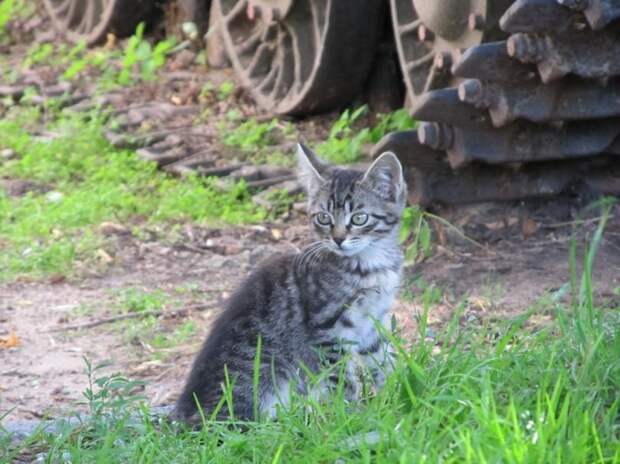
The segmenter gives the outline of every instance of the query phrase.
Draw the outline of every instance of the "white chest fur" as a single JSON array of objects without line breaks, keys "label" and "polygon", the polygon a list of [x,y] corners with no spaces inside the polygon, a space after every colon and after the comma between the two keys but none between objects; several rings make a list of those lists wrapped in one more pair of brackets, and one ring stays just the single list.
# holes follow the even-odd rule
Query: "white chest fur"
[{"label": "white chest fur", "polygon": [[379,319],[384,316],[389,309],[397,293],[400,283],[400,273],[390,269],[369,274],[368,276],[360,278],[359,287],[361,290],[361,295],[356,302],[357,310],[358,311]]},{"label": "white chest fur", "polygon": [[377,323],[387,324],[389,312],[399,288],[400,282],[400,272],[389,269],[383,271],[371,273],[358,279],[356,286],[359,290],[359,295],[343,315],[340,322],[334,327],[336,337],[356,345],[358,349],[362,349],[375,343],[378,336],[376,327]]}]

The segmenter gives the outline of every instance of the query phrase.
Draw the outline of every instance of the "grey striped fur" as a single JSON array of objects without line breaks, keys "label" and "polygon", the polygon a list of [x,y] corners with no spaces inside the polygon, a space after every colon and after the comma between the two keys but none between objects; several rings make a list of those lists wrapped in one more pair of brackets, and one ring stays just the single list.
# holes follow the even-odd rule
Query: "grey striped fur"
[{"label": "grey striped fur", "polygon": [[[366,172],[332,167],[322,162],[306,146],[298,145],[299,177],[307,192],[310,223],[318,239],[297,254],[274,256],[249,275],[229,301],[225,310],[215,323],[195,362],[175,409],[175,417],[193,423],[199,421],[197,402],[208,418],[220,402],[226,382],[225,371],[232,386],[233,412],[225,405],[219,412],[220,419],[233,413],[236,418],[251,419],[256,411],[273,416],[278,403],[285,405],[292,390],[305,394],[319,395],[337,380],[335,375],[327,376],[326,381],[311,389],[306,377],[307,371],[318,373],[345,357],[346,393],[351,400],[360,394],[359,368],[371,373],[378,387],[382,384],[384,371],[389,368],[389,347],[377,329],[377,323],[385,323],[400,283],[402,255],[398,242],[400,220],[406,201],[406,189],[399,160],[391,153],[383,153]],[[262,344],[256,409],[254,403],[254,366],[259,338]]]}]

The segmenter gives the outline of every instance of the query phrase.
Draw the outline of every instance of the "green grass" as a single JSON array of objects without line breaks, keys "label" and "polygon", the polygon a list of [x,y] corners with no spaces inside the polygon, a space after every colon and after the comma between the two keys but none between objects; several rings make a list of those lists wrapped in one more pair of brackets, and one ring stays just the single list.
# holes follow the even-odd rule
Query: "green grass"
[{"label": "green grass", "polygon": [[122,68],[117,78],[117,82],[122,85],[129,85],[135,82],[136,70],[142,80],[153,80],[155,77],[154,72],[165,64],[167,56],[175,46],[175,39],[171,38],[162,41],[153,46],[143,38],[145,27],[145,23],[141,23],[137,26],[135,34],[129,40],[123,53]]},{"label": "green grass", "polygon": [[57,136],[52,141],[42,141],[30,136],[24,129],[33,124],[38,115],[15,110],[10,117],[0,121],[0,148],[13,148],[19,156],[0,165],[0,178],[23,179],[34,182],[48,192],[31,192],[21,197],[10,197],[0,188],[0,280],[11,279],[24,274],[37,277],[53,274],[70,274],[76,261],[94,259],[97,250],[105,245],[105,239],[98,233],[97,226],[107,220],[127,225],[194,221],[200,223],[238,224],[261,221],[266,213],[253,204],[243,184],[238,184],[230,191],[224,192],[217,189],[213,180],[196,177],[177,179],[158,171],[153,163],[142,161],[131,151],[114,149],[102,136],[102,120],[95,113],[89,122],[76,118],[62,118],[46,128]]},{"label": "green grass", "polygon": [[[385,135],[390,132],[412,129],[416,123],[409,115],[406,109],[402,109],[386,114],[378,114],[374,125],[363,124],[362,119],[368,112],[367,106],[362,106],[354,111],[346,110],[333,123],[326,140],[317,145],[316,149],[320,156],[337,164],[345,164],[359,161],[363,158],[364,148],[376,143]],[[229,146],[239,148],[242,153],[251,154],[252,159],[285,166],[293,166],[295,157],[276,151],[272,151],[270,147],[279,141],[286,140],[292,141],[296,139],[295,128],[290,124],[284,124],[276,119],[265,122],[257,122],[254,118],[241,122],[242,116],[238,110],[233,109],[228,112],[226,119],[221,121],[218,126],[222,143]],[[208,86],[209,90],[213,91],[212,86]]]},{"label": "green grass", "polygon": [[[151,416],[139,397],[132,396],[134,384],[120,376],[99,378],[89,367],[87,402],[92,415],[79,426],[68,426],[58,434],[36,434],[19,449],[11,449],[5,444],[4,458],[7,462],[26,450],[38,449],[45,454],[46,462],[210,462],[368,462],[439,463],[620,463],[620,307],[595,307],[590,268],[604,224],[600,226],[585,253],[583,276],[573,280],[573,304],[558,303],[553,295],[517,317],[496,323],[464,326],[459,322],[465,301],[448,325],[436,331],[436,340],[427,339],[427,317],[435,298],[427,298],[415,340],[394,339],[398,350],[397,366],[384,389],[358,403],[347,403],[339,390],[320,404],[294,395],[290,408],[280,410],[276,421],[260,420],[244,423],[207,421],[203,431],[177,430]],[[551,322],[543,326],[528,322],[531,317],[541,313],[553,316]]]},{"label": "green grass", "polygon": [[326,159],[338,164],[352,163],[360,160],[362,153],[362,146],[377,143],[383,136],[392,131],[401,131],[414,128],[416,123],[409,115],[405,108],[388,114],[380,114],[375,125],[370,127],[366,126],[359,128],[360,119],[367,113],[368,109],[365,105],[353,111],[345,110],[333,124],[326,140],[317,146],[317,153]]},{"label": "green grass", "polygon": [[166,293],[158,289],[151,291],[146,291],[139,288],[130,287],[122,289],[119,293],[119,305],[122,312],[140,312],[156,310],[161,310],[170,299]]},{"label": "green grass", "polygon": [[299,202],[304,200],[304,194],[290,195],[286,189],[278,189],[273,191],[265,198],[272,206],[270,213],[270,218],[275,219],[289,212],[295,202]]},{"label": "green grass", "polygon": [[239,147],[243,151],[248,152],[252,152],[266,147],[274,142],[274,131],[277,126],[277,120],[274,119],[269,122],[260,123],[254,119],[250,119],[240,124],[227,129],[227,123],[222,123],[219,128],[223,135],[223,140],[224,144],[235,147]]},{"label": "green grass", "polygon": [[0,0],[0,34],[2,34],[6,25],[9,21],[14,13],[15,4],[15,0]]},{"label": "green grass", "polygon": [[13,20],[23,20],[33,15],[37,7],[36,2],[32,2],[28,0],[0,0],[0,44],[4,44],[10,41],[10,35],[8,25]]},{"label": "green grass", "polygon": [[23,68],[29,68],[35,65],[39,64],[43,64],[51,60],[55,53],[55,48],[53,44],[49,43],[34,43],[28,50],[24,59],[23,64]]},{"label": "green grass", "polygon": [[[173,348],[186,342],[196,333],[197,328],[193,321],[189,320],[183,322],[173,329],[164,325],[162,320],[154,315],[147,315],[143,317],[121,321],[116,324],[117,331],[122,332],[123,337],[129,344],[141,347],[150,346],[149,352],[157,359],[164,358],[166,353],[161,354],[158,350]],[[129,287],[119,290],[117,297],[117,307],[121,313],[147,313],[155,311],[163,311],[166,307],[179,306],[172,296],[159,289],[148,291],[142,288]]]},{"label": "green grass", "polygon": [[155,334],[151,340],[151,344],[155,349],[176,347],[186,342],[197,333],[197,329],[196,325],[193,321],[189,320],[184,322],[177,327],[170,333],[161,333]]},{"label": "green grass", "polygon": [[[144,81],[151,81],[157,78],[156,72],[165,65],[167,58],[175,50],[176,42],[174,38],[166,39],[153,44],[144,38],[144,22],[137,26],[134,35],[129,38],[124,47],[103,47],[92,49],[87,48],[84,42],[71,46],[65,43],[35,43],[30,46],[22,63],[22,68],[27,69],[42,65],[52,66],[59,74],[61,79],[70,81],[88,76],[92,81],[96,75],[97,90],[105,91],[120,86],[128,86]],[[2,21],[2,12],[3,4],[0,2],[0,26]],[[224,86],[223,92],[228,91],[228,86]]]},{"label": "green grass", "polygon": [[173,328],[169,325],[163,324],[161,320],[154,316],[148,316],[143,318],[117,322],[115,326],[117,331],[122,334],[123,339],[128,347],[133,347],[134,352],[142,362],[146,358],[158,360],[164,360],[172,356],[176,356],[185,344],[191,341],[199,346],[201,339],[197,337],[199,333],[197,325],[191,320],[186,320]]},{"label": "green grass", "polygon": [[430,255],[432,246],[431,239],[431,229],[427,219],[427,214],[419,208],[414,206],[410,206],[405,208],[402,219],[402,224],[399,238],[405,249],[405,262],[408,264],[414,264],[418,261]]}]

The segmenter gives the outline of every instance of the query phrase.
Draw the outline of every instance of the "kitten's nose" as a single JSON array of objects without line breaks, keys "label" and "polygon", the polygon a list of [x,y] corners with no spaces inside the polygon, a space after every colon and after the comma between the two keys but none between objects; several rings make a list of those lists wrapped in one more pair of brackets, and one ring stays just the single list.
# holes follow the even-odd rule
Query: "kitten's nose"
[{"label": "kitten's nose", "polygon": [[342,236],[333,236],[333,239],[336,244],[340,247],[340,246],[344,241],[346,237]]}]

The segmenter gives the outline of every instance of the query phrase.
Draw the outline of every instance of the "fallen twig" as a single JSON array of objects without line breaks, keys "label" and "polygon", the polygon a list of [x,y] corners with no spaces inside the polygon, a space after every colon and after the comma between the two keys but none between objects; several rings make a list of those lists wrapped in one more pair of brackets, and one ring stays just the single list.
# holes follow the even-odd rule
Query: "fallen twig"
[{"label": "fallen twig", "polygon": [[432,213],[424,212],[424,215],[437,221],[441,223],[452,230],[463,239],[467,241],[477,247],[490,253],[496,254],[491,250],[487,247],[468,236],[457,227],[445,219]]},{"label": "fallen twig", "polygon": [[[546,229],[560,228],[568,226],[583,226],[594,223],[597,223],[604,219],[601,215],[600,217],[596,217],[587,219],[579,219],[571,221],[562,222],[546,224],[544,223],[540,223],[540,227]],[[615,217],[612,215],[610,215],[610,219],[613,219]]]},{"label": "fallen twig", "polygon": [[192,305],[176,310],[167,310],[163,309],[159,310],[151,310],[133,313],[121,314],[78,324],[68,325],[63,327],[59,327],[46,331],[46,333],[51,333],[85,329],[94,327],[123,320],[146,317],[149,316],[159,316],[164,315],[170,317],[175,317],[181,315],[183,315],[195,310],[203,310],[212,309],[220,306],[222,302],[219,301],[214,303],[205,303]]}]

